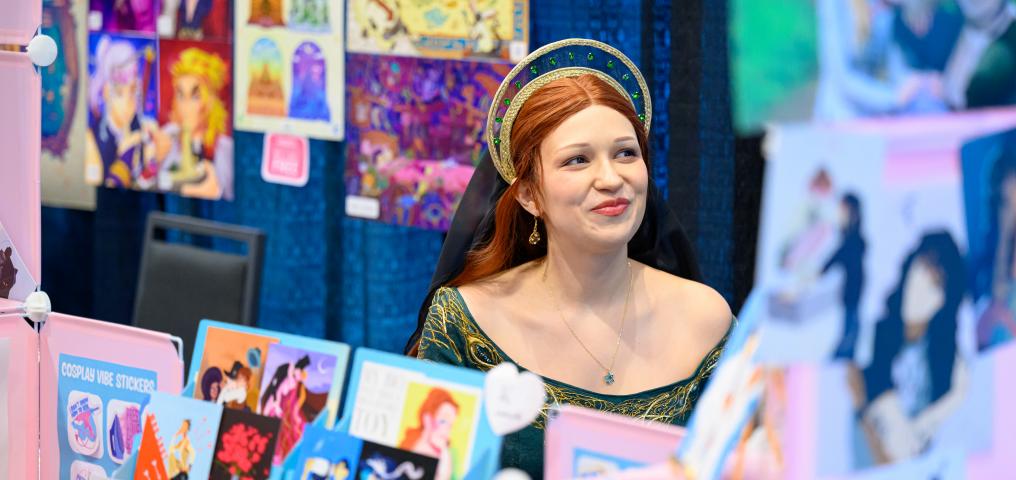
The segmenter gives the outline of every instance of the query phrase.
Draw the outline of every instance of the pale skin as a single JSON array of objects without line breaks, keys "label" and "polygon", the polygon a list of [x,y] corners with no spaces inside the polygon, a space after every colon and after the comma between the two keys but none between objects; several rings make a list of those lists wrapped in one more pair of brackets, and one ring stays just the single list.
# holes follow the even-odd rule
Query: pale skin
[{"label": "pale skin", "polygon": [[[577,337],[602,364],[609,365],[617,342],[629,281],[628,242],[639,228],[646,210],[649,177],[632,124],[625,117],[607,106],[593,105],[565,120],[540,144],[538,181],[542,192],[521,189],[517,199],[521,206],[547,224],[547,259],[528,263],[491,278],[465,285],[459,289],[478,324],[513,360],[534,373],[597,393],[617,395],[633,394],[665,386],[692,376],[705,355],[725,336],[733,317],[725,300],[709,287],[631,261],[631,296],[614,369],[615,384],[605,385],[605,371],[582,347],[562,320],[567,320]],[[620,215],[597,208],[603,201],[626,199],[629,203]]]}]

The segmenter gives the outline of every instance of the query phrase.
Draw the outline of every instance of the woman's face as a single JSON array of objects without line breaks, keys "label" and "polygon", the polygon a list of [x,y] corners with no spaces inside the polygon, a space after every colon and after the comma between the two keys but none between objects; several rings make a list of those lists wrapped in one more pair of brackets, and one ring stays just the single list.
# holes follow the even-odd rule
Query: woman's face
[{"label": "woman's face", "polygon": [[945,300],[941,271],[924,258],[918,258],[912,264],[904,284],[902,313],[905,329],[905,334],[908,341],[915,341],[923,336],[931,319],[937,311],[943,307]]},{"label": "woman's face", "polygon": [[215,382],[210,385],[209,392],[212,401],[217,400],[220,392],[220,382]]},{"label": "woman's face", "polygon": [[565,120],[542,143],[539,150],[541,167],[542,211],[535,210],[535,204],[527,204],[523,194],[520,198],[531,214],[535,211],[547,222],[550,237],[571,244],[604,251],[624,246],[634,235],[642,221],[645,211],[648,182],[648,173],[633,126],[622,114],[606,106],[593,105]]},{"label": "woman's face", "polygon": [[427,429],[430,433],[429,438],[431,445],[446,446],[450,443],[450,436],[458,413],[456,407],[448,403],[442,403],[433,416],[426,419],[430,425],[426,425]]},{"label": "woman's face", "polygon": [[173,109],[177,115],[180,123],[183,128],[187,130],[194,130],[201,127],[205,116],[204,107],[201,90],[201,82],[198,76],[190,75],[182,75],[174,79],[174,98]]}]

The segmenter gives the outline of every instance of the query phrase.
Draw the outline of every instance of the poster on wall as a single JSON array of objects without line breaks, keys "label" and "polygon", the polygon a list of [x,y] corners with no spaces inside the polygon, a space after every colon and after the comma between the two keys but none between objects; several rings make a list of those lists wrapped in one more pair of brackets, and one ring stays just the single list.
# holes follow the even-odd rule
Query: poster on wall
[{"label": "poster on wall", "polygon": [[235,120],[237,130],[297,134],[324,140],[344,140],[344,41],[342,17],[343,3],[339,0],[243,0],[235,2]]},{"label": "poster on wall", "polygon": [[744,133],[758,132],[765,123],[811,120],[834,121],[876,116],[918,115],[1015,104],[1016,97],[1016,17],[1004,2],[892,2],[837,0],[790,0],[777,11],[764,2],[731,0],[731,63],[735,128]]},{"label": "poster on wall", "polygon": [[529,35],[528,0],[456,0],[441,2],[380,0],[347,0],[347,43],[349,52],[455,59],[486,59],[519,62],[528,54]]},{"label": "poster on wall", "polygon": [[231,66],[232,52],[230,43],[220,42],[160,39],[159,44],[159,113],[160,130],[155,143],[168,142],[163,148],[156,147],[158,191],[178,193],[183,196],[216,200],[233,200],[234,150],[232,131],[232,73]]},{"label": "poster on wall", "polygon": [[401,57],[350,54],[347,100],[349,111],[347,126],[347,162],[345,172],[348,215],[379,220],[388,223],[442,230],[446,229],[476,165],[482,159],[487,148],[483,135],[488,110],[498,87],[512,66],[500,63],[439,60]]},{"label": "poster on wall", "polygon": [[156,143],[160,136],[156,115],[158,100],[157,46],[154,39],[120,34],[92,33],[89,38],[89,78],[88,87],[89,133],[86,143],[84,177],[89,184],[106,187],[145,190],[156,189],[158,182],[157,146],[164,150],[168,142]]},{"label": "poster on wall", "polygon": [[234,2],[226,0],[163,0],[157,23],[157,29],[160,37],[199,41],[230,41],[232,37],[232,21],[231,12]]},{"label": "poster on wall", "polygon": [[156,30],[156,22],[160,1],[156,0],[89,0],[90,4],[88,20],[89,31],[116,32],[134,32],[142,34],[154,34]]},{"label": "poster on wall", "polygon": [[84,155],[88,125],[86,105],[87,93],[86,74],[87,70],[88,32],[86,25],[88,6],[87,0],[44,0],[43,5],[43,18],[41,33],[50,36],[57,44],[60,53],[51,65],[41,69],[42,101],[42,150],[40,158],[40,170],[42,203],[47,206],[95,210],[95,189],[84,181]]},{"label": "poster on wall", "polygon": [[57,430],[60,449],[60,478],[107,478],[141,446],[135,444],[135,436],[143,432],[141,415],[148,401],[149,394],[157,390],[157,372],[68,355],[60,354],[58,364]]}]

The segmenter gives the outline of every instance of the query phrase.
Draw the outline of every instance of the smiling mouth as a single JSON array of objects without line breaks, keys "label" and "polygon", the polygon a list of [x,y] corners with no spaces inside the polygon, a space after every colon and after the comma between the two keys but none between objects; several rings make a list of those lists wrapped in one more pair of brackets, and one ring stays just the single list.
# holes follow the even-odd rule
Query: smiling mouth
[{"label": "smiling mouth", "polygon": [[602,203],[592,210],[593,212],[601,215],[612,217],[618,216],[624,213],[627,209],[630,203],[627,199],[614,199]]}]

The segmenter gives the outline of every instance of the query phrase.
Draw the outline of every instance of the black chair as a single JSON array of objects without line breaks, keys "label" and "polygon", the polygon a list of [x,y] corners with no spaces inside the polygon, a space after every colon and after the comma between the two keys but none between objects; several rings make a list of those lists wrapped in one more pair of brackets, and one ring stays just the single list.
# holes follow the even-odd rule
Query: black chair
[{"label": "black chair", "polygon": [[[152,211],[148,217],[144,241],[133,320],[135,326],[180,337],[183,341],[183,356],[188,369],[199,322],[206,319],[244,325],[256,325],[258,312],[260,284],[266,238],[264,233],[256,229]],[[187,244],[170,243],[164,240],[166,231],[177,231],[193,236],[229,239],[246,245],[246,255],[214,251]]]}]

